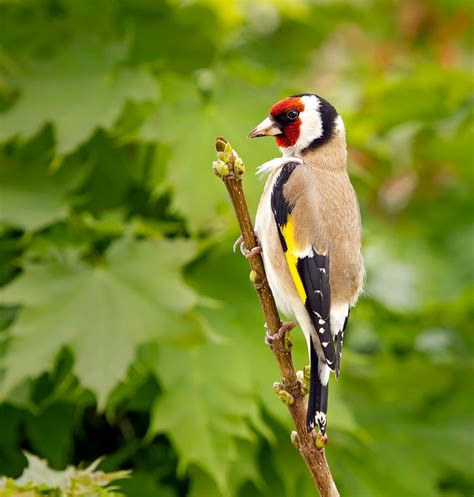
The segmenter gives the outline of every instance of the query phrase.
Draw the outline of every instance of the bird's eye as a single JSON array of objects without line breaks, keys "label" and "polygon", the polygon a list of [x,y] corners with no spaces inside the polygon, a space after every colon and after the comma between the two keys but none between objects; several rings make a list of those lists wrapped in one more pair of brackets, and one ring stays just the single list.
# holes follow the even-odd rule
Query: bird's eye
[{"label": "bird's eye", "polygon": [[295,110],[291,110],[287,112],[287,115],[288,119],[293,120],[297,119],[298,115],[299,117],[299,112]]}]

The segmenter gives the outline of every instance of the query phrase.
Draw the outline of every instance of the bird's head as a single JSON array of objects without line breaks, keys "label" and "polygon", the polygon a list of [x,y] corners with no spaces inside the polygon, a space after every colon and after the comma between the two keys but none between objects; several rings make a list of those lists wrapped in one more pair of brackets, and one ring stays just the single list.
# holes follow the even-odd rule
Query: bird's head
[{"label": "bird's head", "polygon": [[323,98],[313,94],[297,94],[289,97],[273,105],[267,118],[249,133],[250,138],[265,136],[275,136],[276,142],[284,156],[296,156],[301,155],[328,142],[336,135],[345,133],[342,119],[332,105]]}]

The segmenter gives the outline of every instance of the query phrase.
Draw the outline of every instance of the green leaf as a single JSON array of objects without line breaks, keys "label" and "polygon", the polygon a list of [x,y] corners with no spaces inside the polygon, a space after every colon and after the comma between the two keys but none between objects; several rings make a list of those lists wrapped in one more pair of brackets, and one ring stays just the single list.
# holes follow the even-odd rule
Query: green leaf
[{"label": "green leaf", "polygon": [[171,487],[162,485],[157,483],[155,475],[150,472],[145,472],[135,471],[131,478],[126,479],[119,482],[120,490],[128,497],[176,497],[176,492]]},{"label": "green leaf", "polygon": [[[165,100],[155,119],[147,122],[138,133],[140,138],[149,141],[159,140],[169,145],[171,150],[171,156],[167,163],[167,180],[173,188],[175,207],[188,218],[191,231],[222,226],[222,222],[217,214],[230,211],[230,206],[225,189],[212,172],[211,165],[215,155],[213,146],[216,136],[221,135],[229,139],[246,164],[247,168],[246,194],[249,205],[255,205],[261,193],[262,185],[253,174],[258,165],[277,156],[278,152],[273,140],[258,142],[247,140],[246,134],[268,114],[268,89],[256,87],[239,80],[234,75],[217,73],[220,89],[209,104],[200,95],[197,86],[191,82],[169,78],[165,82],[163,91]],[[252,99],[252,104],[242,112],[242,99]]]},{"label": "green leaf", "polygon": [[127,43],[123,42],[106,44],[72,44],[48,60],[29,65],[23,64],[14,75],[13,83],[21,92],[19,99],[9,110],[0,115],[0,141],[4,141],[16,136],[27,138],[32,136],[47,123],[53,124],[55,131],[57,154],[62,155],[69,154],[81,144],[88,140],[97,128],[110,129],[118,118],[127,99],[138,101],[156,98],[156,86],[150,75],[146,71],[117,68],[117,64],[127,56]]},{"label": "green leaf", "polygon": [[191,342],[202,337],[201,327],[191,313],[196,303],[196,295],[183,281],[180,273],[181,267],[195,255],[195,244],[184,241],[137,241],[121,238],[108,249],[102,262],[94,266],[79,261],[27,266],[23,274],[0,292],[0,302],[21,304],[23,308],[19,317],[10,329],[11,342],[4,358],[5,374],[2,384],[3,395],[24,379],[49,371],[58,352],[65,346],[70,348],[75,357],[74,372],[83,384],[95,393],[102,408],[109,393],[125,375],[134,357],[136,345],[155,338],[170,343]]},{"label": "green leaf", "polygon": [[[43,411],[34,415],[31,414],[26,417],[26,432],[34,450],[39,454],[47,459],[53,467],[64,467],[69,459],[72,448],[72,436],[73,430],[77,421],[75,415],[76,413],[75,406],[71,404],[55,404],[48,407]],[[54,430],[49,430],[50,426],[54,426]]]},{"label": "green leaf", "polygon": [[309,497],[315,495],[315,485],[297,449],[290,442],[290,433],[280,429],[277,433],[278,435],[277,444],[272,447],[266,447],[263,457],[272,461],[272,468],[267,467],[265,472],[267,477],[264,495],[271,495],[277,497]]},{"label": "green leaf", "polygon": [[228,493],[228,478],[240,456],[238,441],[241,439],[254,441],[255,436],[252,426],[264,430],[258,408],[253,398],[249,373],[241,364],[242,355],[238,349],[218,344],[210,344],[189,350],[182,350],[166,347],[161,347],[153,361],[156,373],[163,385],[164,393],[156,402],[153,409],[150,433],[165,433],[172,441],[180,455],[180,467],[181,471],[193,464],[199,467],[212,476],[222,493]]},{"label": "green leaf", "polygon": [[3,404],[0,408],[0,467],[5,474],[18,474],[24,465],[24,458],[20,450],[21,436],[21,426],[23,411],[7,404]]},{"label": "green leaf", "polygon": [[[239,455],[238,459],[232,464],[232,470],[228,476],[229,488],[229,492],[227,495],[232,496],[237,495],[243,484],[250,482],[259,487],[263,487],[263,482],[258,470],[258,448],[257,444],[241,440],[237,441]],[[224,495],[214,480],[207,473],[195,468],[190,471],[191,477],[191,485],[189,497],[199,497],[203,496],[210,497],[221,497]]]},{"label": "green leaf", "polygon": [[23,495],[19,492],[25,492],[24,496],[31,495],[47,495],[51,497],[58,497],[70,493],[79,497],[104,497],[109,496],[118,497],[123,494],[115,493],[112,488],[106,488],[114,481],[129,476],[129,471],[119,471],[112,473],[106,473],[96,470],[99,460],[82,470],[69,466],[63,471],[55,471],[48,466],[47,462],[30,453],[25,453],[28,464],[20,477],[15,480],[4,478],[0,481],[0,495],[5,497]]},{"label": "green leaf", "polygon": [[64,218],[68,211],[69,193],[81,182],[85,169],[76,167],[70,168],[61,168],[57,171],[51,171],[50,166],[52,159],[52,148],[53,144],[50,132],[44,132],[39,134],[24,147],[9,147],[5,146],[0,149],[0,223],[33,231],[40,229],[50,223]]}]

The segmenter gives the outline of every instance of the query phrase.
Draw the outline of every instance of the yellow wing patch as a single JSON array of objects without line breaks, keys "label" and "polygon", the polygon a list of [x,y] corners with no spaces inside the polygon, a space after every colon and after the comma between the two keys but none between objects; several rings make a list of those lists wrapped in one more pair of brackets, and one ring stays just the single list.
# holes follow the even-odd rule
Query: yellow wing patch
[{"label": "yellow wing patch", "polygon": [[292,277],[299,295],[303,303],[305,302],[307,296],[301,279],[297,267],[298,258],[296,254],[298,250],[295,240],[294,232],[295,234],[294,222],[291,216],[288,216],[287,223],[283,226],[280,227],[281,232],[285,240],[287,246],[287,250],[285,253],[286,260]]}]

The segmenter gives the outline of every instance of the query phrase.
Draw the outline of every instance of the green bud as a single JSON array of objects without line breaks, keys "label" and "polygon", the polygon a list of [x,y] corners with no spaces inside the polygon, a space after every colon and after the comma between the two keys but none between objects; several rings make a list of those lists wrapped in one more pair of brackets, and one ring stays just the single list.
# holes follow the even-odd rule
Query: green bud
[{"label": "green bud", "polygon": [[302,370],[298,370],[296,373],[297,378],[300,383],[303,383],[304,381],[304,372]]},{"label": "green bud", "polygon": [[223,152],[222,151],[218,151],[217,154],[217,159],[224,162],[227,162],[227,158],[226,160],[227,155]]},{"label": "green bud", "polygon": [[291,333],[287,332],[284,337],[285,347],[287,350],[291,350],[293,345]]},{"label": "green bud", "polygon": [[231,144],[227,142],[224,149],[224,153],[225,153],[230,156],[233,155],[233,150]]},{"label": "green bud", "polygon": [[315,444],[317,448],[321,450],[325,448],[325,447],[328,443],[328,439],[327,435],[322,435],[320,431],[316,435]]},{"label": "green bud", "polygon": [[291,442],[295,447],[299,449],[300,443],[299,444],[299,439],[298,435],[296,431],[292,431],[290,436],[291,440]]},{"label": "green bud", "polygon": [[285,390],[280,390],[278,393],[278,395],[281,401],[286,405],[292,405],[294,402],[294,398],[290,393]]},{"label": "green bud", "polygon": [[218,160],[217,163],[217,169],[218,173],[222,176],[226,176],[229,175],[229,169],[228,165],[224,162],[220,160]]},{"label": "green bud", "polygon": [[250,282],[251,281],[254,285],[256,289],[262,288],[261,287],[262,285],[264,280],[262,280],[261,276],[253,270],[252,270],[249,275]]},{"label": "green bud", "polygon": [[272,386],[273,390],[278,394],[282,389],[282,387],[281,383],[277,382],[274,382]]},{"label": "green bud", "polygon": [[216,150],[219,152],[223,152],[227,143],[227,141],[225,138],[221,137],[217,137],[215,147],[216,145]]},{"label": "green bud", "polygon": [[234,172],[237,178],[241,178],[243,175],[245,171],[245,166],[241,158],[239,157],[238,156],[235,160],[234,165]]},{"label": "green bud", "polygon": [[306,383],[309,384],[310,381],[311,367],[310,365],[306,365],[304,368],[304,378]]},{"label": "green bud", "polygon": [[236,158],[235,158],[234,154],[230,154],[228,155],[227,156],[227,160],[228,164],[233,165],[235,161]]}]

